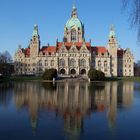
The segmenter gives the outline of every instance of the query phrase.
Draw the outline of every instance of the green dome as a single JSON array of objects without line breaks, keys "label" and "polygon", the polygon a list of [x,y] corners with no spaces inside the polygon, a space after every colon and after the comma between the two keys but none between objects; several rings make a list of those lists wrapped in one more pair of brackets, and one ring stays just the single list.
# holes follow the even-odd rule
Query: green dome
[{"label": "green dome", "polygon": [[68,20],[66,24],[66,28],[70,29],[71,28],[74,26],[75,26],[81,29],[82,28],[82,24],[80,20],[76,17],[72,17],[72,18]]}]

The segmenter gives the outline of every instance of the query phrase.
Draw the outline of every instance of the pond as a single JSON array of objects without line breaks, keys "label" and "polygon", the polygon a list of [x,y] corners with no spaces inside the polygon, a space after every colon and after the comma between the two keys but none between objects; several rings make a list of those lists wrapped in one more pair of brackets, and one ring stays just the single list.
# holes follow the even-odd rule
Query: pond
[{"label": "pond", "polygon": [[12,82],[0,84],[0,140],[67,140],[133,140],[138,140],[140,137],[140,83],[132,82],[97,82],[93,83],[83,82],[67,81],[65,82],[59,82],[53,85],[52,83],[32,82]]}]

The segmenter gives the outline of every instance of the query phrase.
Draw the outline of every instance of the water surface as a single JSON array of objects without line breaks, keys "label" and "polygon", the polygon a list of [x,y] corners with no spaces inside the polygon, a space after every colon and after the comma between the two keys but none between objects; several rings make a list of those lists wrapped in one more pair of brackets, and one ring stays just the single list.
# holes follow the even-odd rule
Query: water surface
[{"label": "water surface", "polygon": [[108,82],[94,83],[78,82],[71,81],[67,82],[61,82],[54,85],[52,83],[30,82],[16,82],[10,83],[0,84],[0,140],[67,140],[132,140],[136,140],[140,139],[140,83],[128,82]]}]

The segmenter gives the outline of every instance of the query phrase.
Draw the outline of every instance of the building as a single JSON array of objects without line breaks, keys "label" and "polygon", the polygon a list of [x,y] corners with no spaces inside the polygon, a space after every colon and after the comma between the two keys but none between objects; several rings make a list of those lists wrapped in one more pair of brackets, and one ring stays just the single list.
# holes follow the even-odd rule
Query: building
[{"label": "building", "polygon": [[115,30],[113,26],[111,27],[108,39],[107,46],[92,46],[90,42],[86,42],[84,36],[84,25],[78,17],[77,8],[73,6],[71,15],[70,19],[66,23],[64,29],[64,37],[62,42],[56,41],[56,46],[41,46],[39,33],[38,32],[38,27],[39,26],[35,25],[30,43],[28,48],[19,47],[15,55],[15,71],[17,75],[28,75],[33,74],[38,75],[43,73],[47,69],[53,68],[57,69],[58,73],[62,75],[62,74],[69,75],[86,75],[91,67],[104,72],[106,76],[134,76],[134,59],[130,49],[124,49],[120,48],[115,34]]}]

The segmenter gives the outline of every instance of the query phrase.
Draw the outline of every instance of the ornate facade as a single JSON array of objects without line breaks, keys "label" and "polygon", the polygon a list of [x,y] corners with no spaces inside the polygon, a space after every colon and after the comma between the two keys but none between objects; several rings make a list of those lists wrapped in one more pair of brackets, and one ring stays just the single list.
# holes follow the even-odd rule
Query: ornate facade
[{"label": "ornate facade", "polygon": [[43,73],[46,69],[53,68],[57,69],[59,74],[72,75],[81,75],[85,74],[86,75],[91,67],[104,72],[106,76],[134,76],[134,59],[130,49],[124,49],[120,48],[118,42],[116,38],[115,31],[114,27],[111,27],[109,35],[108,42],[106,46],[92,46],[90,42],[86,42],[84,36],[84,24],[80,21],[78,17],[77,8],[73,5],[71,17],[67,22],[64,28],[64,37],[62,42],[56,41],[56,46],[49,46],[51,45],[41,47],[40,41],[40,37],[38,31],[38,27],[39,26],[35,25],[30,43],[28,48],[19,47],[15,55],[15,71],[17,75],[28,75],[33,74],[37,75]]}]

